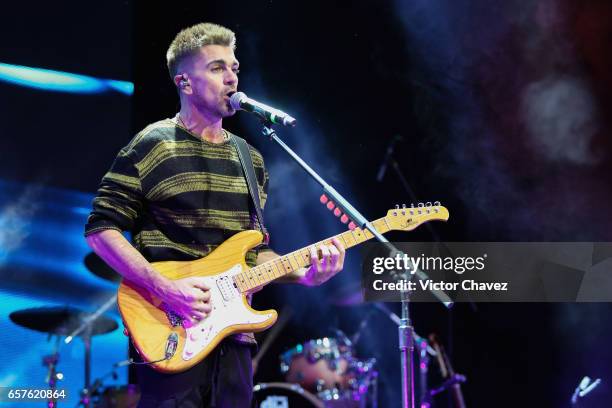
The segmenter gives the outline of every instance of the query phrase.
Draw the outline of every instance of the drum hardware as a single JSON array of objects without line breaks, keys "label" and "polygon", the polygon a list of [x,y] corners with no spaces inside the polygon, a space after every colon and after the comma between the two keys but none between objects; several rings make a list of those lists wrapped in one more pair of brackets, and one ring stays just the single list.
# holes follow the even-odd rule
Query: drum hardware
[{"label": "drum hardware", "polygon": [[[59,336],[55,336],[55,342],[53,353],[49,355],[44,356],[42,362],[43,366],[47,367],[48,371],[45,380],[46,383],[49,384],[49,388],[53,393],[56,389],[57,382],[63,380],[63,375],[61,372],[57,372],[56,369],[59,362],[59,352],[60,340]],[[48,399],[47,408],[54,408],[57,406],[57,402],[55,398]],[[49,340],[54,336],[50,334],[47,340]]]},{"label": "drum hardware", "polygon": [[304,388],[315,393],[318,384],[322,381],[324,387],[331,389],[344,380],[340,374],[345,372],[348,366],[348,361],[347,359],[350,355],[350,350],[335,338],[323,337],[325,338],[310,340],[297,345],[281,355],[281,372],[286,375],[286,381],[300,384]]},{"label": "drum hardware", "polygon": [[138,386],[134,384],[130,384],[122,386],[114,386],[104,387],[96,397],[95,404],[94,403],[95,408],[136,408],[140,398],[140,392]]},{"label": "drum hardware", "polygon": [[81,392],[81,399],[80,403],[87,408],[91,406],[90,380],[91,376],[91,340],[93,335],[102,333],[96,333],[95,329],[99,326],[110,320],[113,326],[112,330],[115,330],[118,326],[114,320],[104,317],[102,314],[116,304],[117,299],[117,295],[113,295],[110,299],[95,311],[94,313],[83,315],[79,323],[64,340],[65,344],[69,344],[73,340],[75,336],[81,337],[85,346],[84,361],[85,365],[84,376],[84,387]]},{"label": "drum hardware", "polygon": [[111,376],[113,380],[117,380],[118,376],[116,370],[117,368],[125,365],[124,361],[112,364],[112,369],[108,372],[102,376],[94,380],[88,389],[92,402],[95,407],[99,407],[101,396],[105,393],[107,389],[116,387],[104,387],[104,380]]},{"label": "drum hardware", "polygon": [[[88,321],[94,314],[85,312],[73,307],[63,306],[58,307],[45,307],[33,308],[12,312],[9,316],[12,321],[16,324],[29,329],[59,336],[65,336],[82,326],[85,321],[89,322],[91,335],[96,335],[108,333],[114,331],[118,326],[116,322],[112,319],[104,316],[100,316],[94,321]],[[76,335],[83,336],[77,333]]]},{"label": "drum hardware", "polygon": [[[412,330],[412,336],[419,359],[419,371],[421,379],[420,384],[421,386],[420,391],[421,399],[425,398],[429,391],[427,387],[427,376],[430,358],[437,356],[436,350],[431,346],[427,340],[419,335],[416,331]],[[340,292],[336,293],[331,302],[337,306],[346,306],[363,305],[365,304],[360,286],[355,285],[346,287]],[[376,302],[372,302],[371,305],[384,314],[393,322],[400,327],[402,322],[400,317],[388,308],[384,303]],[[354,344],[359,340],[362,328],[366,326],[365,320],[360,323],[360,328],[352,337]]]},{"label": "drum hardware", "polygon": [[273,383],[263,383],[255,385],[254,390],[254,400],[258,403],[257,408],[325,408],[325,404],[314,395],[297,384],[275,382]]},{"label": "drum hardware", "polygon": [[92,403],[95,408],[136,408],[140,397],[139,386],[132,384],[117,386],[104,386],[103,380],[111,375],[114,380],[118,379],[115,369],[117,366],[115,363],[113,370],[101,377],[95,380],[90,387],[89,392],[90,398]]},{"label": "drum hardware", "polygon": [[325,407],[355,407],[376,406],[377,396],[377,381],[378,373],[375,369],[376,359],[372,358],[365,360],[353,357],[353,345],[350,339],[340,330],[336,330],[337,338],[326,337],[311,340],[298,344],[281,355],[281,371],[285,376],[286,381],[298,384],[307,391],[313,393],[323,402]]},{"label": "drum hardware", "polygon": [[[123,385],[117,386],[118,385],[104,386],[104,380],[110,377],[116,381],[118,378],[117,369],[131,364],[131,360],[127,359],[113,364],[111,370],[102,376],[94,380],[88,390],[88,395],[90,403],[96,408],[136,408],[140,397],[140,391],[138,386],[134,384]],[[83,403],[81,400],[77,405],[77,407]]]},{"label": "drum hardware", "polygon": [[[89,386],[91,336],[107,333],[115,330],[119,325],[112,319],[101,315],[110,305],[105,308],[101,309],[94,313],[88,313],[73,307],[64,306],[58,307],[43,307],[27,309],[13,312],[8,316],[16,324],[29,329],[46,333],[57,336],[55,352],[43,359],[43,365],[48,367],[47,379],[51,387],[55,387],[56,381],[64,378],[61,373],[56,372],[56,367],[59,360],[59,338],[68,335],[64,341],[67,345],[75,335],[81,337],[85,345],[85,368],[86,390]],[[88,407],[89,401],[87,394],[81,403]],[[50,400],[48,406],[55,407],[57,402]]]}]

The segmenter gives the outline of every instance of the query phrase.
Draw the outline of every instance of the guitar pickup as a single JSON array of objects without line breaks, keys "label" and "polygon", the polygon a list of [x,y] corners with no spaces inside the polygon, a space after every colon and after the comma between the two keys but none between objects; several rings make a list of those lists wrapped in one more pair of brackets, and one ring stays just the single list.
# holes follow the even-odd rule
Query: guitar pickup
[{"label": "guitar pickup", "polygon": [[216,281],[216,285],[224,300],[228,301],[232,299],[236,296],[238,292],[237,288],[234,283],[233,276],[238,273],[242,270],[240,265],[236,265],[228,271],[227,271],[220,277]]}]

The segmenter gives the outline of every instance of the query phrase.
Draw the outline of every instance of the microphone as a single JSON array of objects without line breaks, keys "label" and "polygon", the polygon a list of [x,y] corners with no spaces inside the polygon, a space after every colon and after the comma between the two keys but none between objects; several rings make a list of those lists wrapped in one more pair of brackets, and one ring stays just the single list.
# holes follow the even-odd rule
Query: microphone
[{"label": "microphone", "polygon": [[402,140],[402,136],[396,134],[391,140],[388,145],[386,153],[383,161],[379,169],[376,179],[379,182],[381,182],[384,176],[390,159],[393,153],[396,142]]},{"label": "microphone", "polygon": [[249,98],[244,92],[235,92],[230,98],[230,104],[233,109],[238,110],[242,110],[253,113],[260,117],[262,119],[269,122],[286,126],[295,126],[297,120],[286,113]]}]

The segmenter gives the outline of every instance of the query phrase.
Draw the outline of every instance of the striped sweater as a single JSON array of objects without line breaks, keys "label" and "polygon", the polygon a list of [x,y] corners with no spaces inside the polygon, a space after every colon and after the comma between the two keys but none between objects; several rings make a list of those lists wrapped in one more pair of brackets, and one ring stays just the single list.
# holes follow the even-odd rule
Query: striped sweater
[{"label": "striped sweater", "polygon": [[[111,168],[103,178],[85,229],[85,236],[106,229],[132,232],[134,246],[150,262],[173,260],[194,260],[205,256],[223,242],[238,232],[256,228],[256,219],[250,210],[250,199],[246,182],[236,149],[229,140],[219,144],[207,142],[179,126],[170,118],[152,124],[137,134],[131,142],[120,151]],[[262,209],[265,205],[268,183],[268,176],[261,154],[249,145],[258,184]],[[257,254],[254,249],[247,254],[247,263],[253,267]]]}]

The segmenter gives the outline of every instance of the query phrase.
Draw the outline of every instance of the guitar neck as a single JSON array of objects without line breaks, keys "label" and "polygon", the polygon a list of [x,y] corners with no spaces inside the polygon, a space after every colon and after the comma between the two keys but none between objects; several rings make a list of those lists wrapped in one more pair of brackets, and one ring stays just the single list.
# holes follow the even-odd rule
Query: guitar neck
[{"label": "guitar neck", "polygon": [[[310,246],[302,248],[254,267],[239,274],[234,277],[234,281],[241,292],[247,292],[257,287],[265,285],[281,277],[288,275],[294,271],[311,264],[310,249],[313,247],[317,247],[322,244],[330,244],[332,239],[336,238],[343,244],[346,249],[356,246],[370,239],[374,236],[369,230],[363,230],[360,228],[355,228],[316,243]],[[373,225],[378,232],[383,234],[391,230],[384,217],[372,222]]]}]

